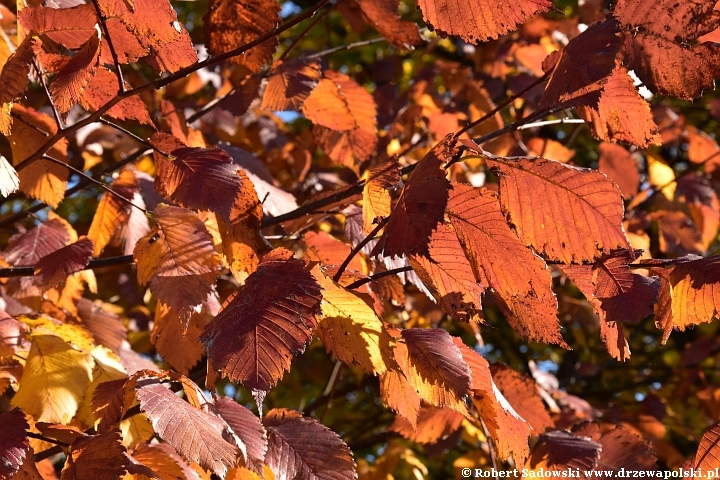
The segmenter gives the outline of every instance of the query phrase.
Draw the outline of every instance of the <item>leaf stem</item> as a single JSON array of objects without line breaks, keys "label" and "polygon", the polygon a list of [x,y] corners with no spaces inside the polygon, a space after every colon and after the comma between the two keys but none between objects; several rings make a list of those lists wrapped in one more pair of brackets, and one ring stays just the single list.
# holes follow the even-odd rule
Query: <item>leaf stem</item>
[{"label": "leaf stem", "polygon": [[347,267],[352,260],[359,252],[366,245],[372,240],[373,240],[378,233],[388,222],[390,217],[389,216],[382,219],[370,233],[360,242],[354,247],[339,268],[333,277],[334,282],[338,282]]}]

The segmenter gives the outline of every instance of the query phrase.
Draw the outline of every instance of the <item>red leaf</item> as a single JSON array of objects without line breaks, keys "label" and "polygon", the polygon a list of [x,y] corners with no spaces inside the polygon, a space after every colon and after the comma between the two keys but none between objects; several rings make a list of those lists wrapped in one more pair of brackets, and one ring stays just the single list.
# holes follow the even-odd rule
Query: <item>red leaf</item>
[{"label": "red leaf", "polygon": [[8,246],[2,254],[3,259],[11,265],[16,266],[34,265],[42,258],[70,243],[70,234],[67,228],[67,224],[63,220],[56,218],[40,224],[27,232],[12,236],[8,242]]},{"label": "red leaf", "polygon": [[262,99],[261,107],[269,110],[280,111],[292,110],[299,111],[304,101],[315,87],[320,79],[320,65],[316,62],[287,61],[280,63],[276,63],[270,73]]},{"label": "red leaf", "polygon": [[164,197],[184,207],[200,210],[209,210],[217,213],[229,222],[230,214],[234,201],[240,189],[240,178],[237,172],[237,168],[229,154],[218,148],[195,148],[185,147],[171,151],[172,160],[154,151],[157,169],[155,180],[155,188]]},{"label": "red leaf", "polygon": [[358,478],[351,451],[337,434],[312,418],[304,417],[300,412],[284,409],[272,409],[263,420],[268,433],[268,449],[265,459],[277,479],[311,480],[320,479],[353,480]]},{"label": "red leaf", "polygon": [[246,447],[247,451],[248,464],[247,466],[257,473],[261,474],[266,453],[268,449],[268,441],[265,429],[262,424],[261,420],[249,410],[228,397],[221,397],[216,400],[215,404],[220,415],[232,429]]},{"label": "red leaf", "polygon": [[50,91],[53,100],[60,113],[65,114],[69,112],[70,108],[78,102],[81,97],[83,92],[90,82],[95,73],[99,63],[100,53],[100,40],[97,35],[93,35],[84,45],[80,51],[70,59],[66,65],[58,72],[50,86]]},{"label": "red leaf", "polygon": [[618,471],[622,469],[626,472],[644,472],[657,470],[657,459],[649,443],[645,441],[628,427],[624,425],[620,425],[602,434],[597,424],[587,422],[573,428],[572,433],[581,436],[588,437],[593,441],[599,443],[602,447],[597,470],[611,470]]},{"label": "red leaf", "polygon": [[449,136],[440,142],[420,161],[403,189],[382,236],[372,252],[372,256],[380,254],[389,257],[413,253],[421,255],[427,254],[430,235],[442,221],[448,197],[449,184],[442,166],[456,154],[454,137]]},{"label": "red leaf", "polygon": [[448,215],[475,273],[475,278],[481,285],[492,287],[493,295],[497,298],[509,322],[517,332],[529,340],[553,343],[569,348],[562,338],[557,318],[557,304],[551,288],[551,277],[544,262],[525,246],[510,229],[501,211],[496,195],[488,190],[475,189],[467,185],[454,184],[448,204]]},{"label": "red leaf", "polygon": [[[95,72],[87,87],[83,92],[79,100],[82,107],[91,112],[94,112],[114,98],[117,94],[119,90],[119,86],[116,74],[103,67],[99,67]],[[147,108],[139,95],[134,95],[122,100],[108,110],[107,115],[120,120],[135,120],[147,125],[154,125]]]},{"label": "red leaf", "polygon": [[412,425],[402,416],[397,416],[392,425],[388,427],[388,431],[393,431],[414,442],[426,444],[433,444],[447,438],[456,431],[457,431],[465,417],[461,414],[453,410],[446,408],[441,408],[430,406],[423,406],[420,410],[417,420],[417,426]]},{"label": "red leaf", "polygon": [[267,391],[274,386],[289,368],[294,356],[302,352],[309,341],[316,324],[314,316],[320,312],[320,287],[301,261],[292,259],[292,253],[280,247],[265,256],[255,272],[248,277],[245,283],[225,305],[221,312],[206,327],[201,339],[206,346],[214,367],[231,380],[239,382],[251,389]]},{"label": "red leaf", "polygon": [[93,255],[93,241],[86,237],[81,237],[78,241],[53,252],[41,258],[35,266],[35,281],[42,291],[52,288],[58,285],[74,273],[83,270],[88,264]]},{"label": "red leaf", "polygon": [[417,25],[413,22],[401,20],[398,14],[399,0],[354,0],[337,5],[340,10],[354,29],[360,33],[368,23],[398,49],[409,50],[414,46],[422,44],[423,40],[419,34]]},{"label": "red leaf", "polygon": [[120,430],[114,430],[109,432],[92,436],[84,436],[74,441],[70,447],[70,458],[64,466],[60,480],[75,480],[81,478],[91,478],[99,480],[113,480],[119,477],[125,470],[126,461],[124,456],[125,448],[121,443],[122,437]]},{"label": "red leaf", "polygon": [[139,386],[136,393],[141,410],[145,412],[152,423],[154,431],[164,440],[174,447],[188,462],[198,462],[203,468],[210,469],[223,479],[228,469],[232,468],[241,452],[237,447],[224,439],[227,432],[227,424],[217,416],[195,408],[177,396],[169,389],[157,382]]},{"label": "red leaf", "polygon": [[97,16],[93,4],[81,4],[71,8],[52,8],[41,6],[35,6],[24,8],[18,12],[18,21],[26,31],[33,31],[38,34],[44,34],[52,40],[69,49],[77,49],[87,42],[91,36],[96,35]]},{"label": "red leaf", "polygon": [[29,427],[24,414],[18,407],[6,413],[0,414],[0,430],[3,434],[0,438],[0,476],[7,477],[12,477],[14,473],[18,471],[25,460],[28,452],[32,453],[26,434]]},{"label": "red leaf", "polygon": [[419,0],[417,4],[423,13],[423,18],[431,29],[437,30],[441,35],[457,35],[467,42],[471,43],[484,42],[514,30],[518,24],[522,23],[535,14],[547,11],[552,8],[552,2],[545,0],[496,0],[483,0],[475,4],[465,4],[461,6],[449,0]]},{"label": "red leaf", "polygon": [[486,163],[499,175],[500,201],[509,221],[525,244],[533,247],[547,258],[565,263],[591,261],[616,249],[630,247],[622,226],[624,207],[621,195],[616,185],[601,173],[543,159],[521,159],[517,161],[500,161],[492,159]]},{"label": "red leaf", "polygon": [[546,410],[538,392],[538,388],[534,380],[521,374],[504,364],[493,364],[490,368],[494,381],[498,388],[520,416],[533,428],[533,436],[543,432],[548,428],[554,427],[554,423]]},{"label": "red leaf", "polygon": [[[32,45],[34,40],[28,35],[13,53],[6,61],[2,68],[0,75],[0,107],[2,107],[2,114],[4,118],[6,116],[5,105],[13,101],[19,95],[24,92],[29,82],[28,76],[32,62],[33,56]],[[1,130],[4,135],[10,135],[9,124],[13,121],[8,112],[7,115],[0,124],[9,126]]]}]

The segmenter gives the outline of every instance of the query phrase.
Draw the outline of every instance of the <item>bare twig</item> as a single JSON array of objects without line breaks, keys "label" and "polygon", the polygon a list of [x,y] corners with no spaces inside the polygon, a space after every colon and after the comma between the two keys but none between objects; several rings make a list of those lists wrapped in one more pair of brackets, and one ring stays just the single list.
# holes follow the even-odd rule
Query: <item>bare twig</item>
[{"label": "bare twig", "polygon": [[521,130],[550,125],[561,124],[584,124],[585,120],[581,119],[569,118],[562,118],[560,119],[541,121],[526,124],[521,126],[516,129]]},{"label": "bare twig", "polygon": [[378,37],[370,40],[360,41],[332,48],[313,54],[305,56],[306,59],[315,59],[319,58],[341,51],[349,50],[386,41],[385,37]]},{"label": "bare twig", "polygon": [[51,106],[59,131],[63,131],[64,127],[61,116],[53,100],[46,82],[40,69],[35,59],[33,59],[32,62],[33,67],[44,90],[47,98]]},{"label": "bare twig", "polygon": [[[91,260],[83,270],[92,270],[112,266],[131,264],[135,261],[133,255],[121,255],[123,256],[110,257]],[[0,278],[19,277],[27,277],[35,275],[35,265],[6,268],[0,268]]]},{"label": "bare twig", "polygon": [[127,135],[142,144],[148,148],[156,151],[162,155],[166,156],[170,156],[169,154],[156,147],[146,140],[142,138],[118,124],[113,122],[106,118],[100,118],[98,121],[111,127]]},{"label": "bare twig", "polygon": [[332,5],[326,9],[322,12],[318,14],[314,20],[294,38],[290,45],[284,51],[279,58],[279,60],[284,60],[290,52],[308,32],[320,22],[332,9],[335,5]]},{"label": "bare twig", "polygon": [[338,269],[333,278],[334,281],[338,282],[346,268],[359,251],[372,240],[374,239],[377,234],[388,222],[390,217],[389,216],[382,219],[370,233],[360,242],[354,247]]},{"label": "bare twig", "polygon": [[62,447],[69,447],[70,444],[54,439],[45,436],[37,433],[25,431],[26,435],[29,437],[44,441]]},{"label": "bare twig", "polygon": [[345,288],[349,290],[356,289],[372,281],[375,281],[381,278],[413,270],[411,266],[404,266],[374,274],[362,279],[360,279],[350,284]]}]

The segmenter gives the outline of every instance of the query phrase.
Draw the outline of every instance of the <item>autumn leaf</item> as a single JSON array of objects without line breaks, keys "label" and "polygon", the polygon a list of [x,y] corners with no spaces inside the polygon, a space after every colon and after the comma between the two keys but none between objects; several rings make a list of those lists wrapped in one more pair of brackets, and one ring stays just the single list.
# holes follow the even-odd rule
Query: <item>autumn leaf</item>
[{"label": "autumn leaf", "polygon": [[589,471],[594,469],[598,464],[602,449],[602,445],[586,437],[578,436],[564,430],[554,430],[541,435],[533,449],[527,465],[536,473],[547,471],[561,471],[576,470]]},{"label": "autumn leaf", "polygon": [[91,380],[93,361],[90,353],[77,350],[57,336],[49,335],[35,335],[26,362],[25,368],[18,391],[12,399],[11,404],[21,408],[37,421],[67,424],[75,414],[80,403]]},{"label": "autumn leaf", "polygon": [[19,11],[18,22],[28,31],[33,31],[38,34],[45,35],[55,42],[69,49],[79,49],[93,36],[97,36],[97,17],[94,7],[90,4],[82,4],[69,8],[50,8],[42,6],[30,6]]},{"label": "autumn leaf", "polygon": [[571,432],[576,435],[588,438],[602,446],[600,457],[597,470],[612,469],[616,471],[623,469],[627,472],[652,471],[657,469],[657,459],[649,443],[625,425],[618,425],[608,431],[601,432],[600,427],[595,423],[585,422],[574,427]]},{"label": "autumn leaf", "polygon": [[622,222],[624,209],[621,195],[616,185],[601,173],[582,169],[543,159],[522,159],[517,161],[488,160],[488,165],[499,175],[500,199],[503,210],[520,238],[529,246],[533,247],[547,258],[567,263],[591,261],[616,249],[629,247],[628,241],[623,230]]},{"label": "autumn leaf", "polygon": [[119,429],[94,436],[85,436],[77,439],[70,445],[70,455],[72,459],[67,462],[61,474],[61,480],[68,480],[80,478],[95,478],[102,480],[116,478],[126,469],[123,454],[125,449],[120,442],[121,436]]},{"label": "autumn leaf", "polygon": [[25,460],[28,454],[32,452],[27,437],[26,432],[29,428],[28,424],[23,413],[20,409],[16,408],[8,412],[0,414],[0,428],[4,433],[0,443],[0,475],[4,478],[10,478],[18,471]]},{"label": "autumn leaf", "polygon": [[10,125],[12,121],[10,114],[12,103],[16,98],[26,90],[29,82],[28,76],[30,72],[30,67],[33,56],[32,45],[33,47],[33,41],[32,37],[26,37],[4,64],[0,73],[0,106],[2,106],[2,111],[0,111],[0,132],[7,136],[10,135]]},{"label": "autumn leaf", "polygon": [[427,253],[430,234],[442,220],[448,197],[449,182],[445,177],[444,163],[448,162],[456,153],[455,142],[450,136],[439,143],[420,161],[403,189],[382,236],[373,250],[372,255],[382,254],[387,257],[398,256],[413,253],[420,254]]},{"label": "autumn leaf", "polygon": [[47,222],[41,223],[29,231],[12,236],[8,242],[6,250],[2,253],[2,257],[8,264],[16,266],[30,265],[34,265],[42,258],[66,246],[71,240],[71,235],[66,222],[59,218],[51,218]]},{"label": "autumn leaf", "polygon": [[714,470],[720,466],[720,462],[718,462],[718,456],[717,452],[718,448],[718,440],[720,437],[720,429],[717,421],[706,430],[698,446],[697,452],[694,458],[694,469],[701,469],[706,472],[714,472]]},{"label": "autumn leaf", "polygon": [[[205,32],[209,49],[212,54],[216,55],[224,53],[244,45],[255,40],[268,31],[272,30],[280,21],[280,5],[274,0],[264,0],[249,2],[243,1],[237,2],[229,0],[212,0],[207,13],[204,18]],[[270,60],[277,45],[277,38],[267,41],[249,51],[246,55],[234,57],[231,61],[256,73]]]},{"label": "autumn leaf", "polygon": [[[46,141],[46,137],[42,132],[53,134],[57,133],[57,126],[54,120],[47,115],[15,103],[12,108],[12,112],[15,119],[12,131],[8,138],[13,152],[13,164],[16,166],[31,156]],[[65,189],[67,184],[68,170],[64,167],[48,160],[40,159],[18,172],[20,183],[20,190],[28,196],[42,201],[55,208],[65,196]],[[48,155],[65,163],[70,163],[67,154],[67,139],[62,139],[49,149]]]},{"label": "autumn leaf", "polygon": [[494,383],[513,408],[531,427],[534,435],[544,432],[546,429],[554,427],[554,423],[546,410],[538,393],[536,382],[503,364],[493,364],[490,368]]},{"label": "autumn leaf", "polygon": [[294,110],[299,111],[305,101],[320,80],[321,75],[320,66],[317,62],[286,61],[281,63],[276,63],[270,72],[262,99],[261,108],[276,111]]},{"label": "autumn leaf", "polygon": [[302,416],[300,412],[284,409],[274,409],[269,412],[262,421],[268,432],[268,448],[265,460],[276,478],[295,478],[300,479],[323,478],[331,478],[339,480],[351,480],[358,479],[352,453],[337,434],[314,419]]},{"label": "autumn leaf", "polygon": [[[102,66],[99,66],[94,73],[87,86],[82,92],[79,102],[82,107],[91,112],[96,111],[113,99],[119,90],[119,86],[116,74]],[[139,95],[133,95],[123,99],[111,107],[107,112],[108,116],[121,120],[135,120],[147,125],[154,125],[149,113],[147,107]]]},{"label": "autumn leaf", "polygon": [[292,258],[292,253],[281,248],[274,250],[265,256],[254,273],[248,277],[245,283],[225,305],[221,311],[206,327],[201,339],[206,346],[214,367],[231,380],[241,383],[250,389],[266,391],[273,387],[289,368],[294,356],[302,352],[309,341],[316,324],[314,317],[320,310],[320,287],[301,261]]},{"label": "autumn leaf", "polygon": [[457,35],[467,42],[471,43],[484,42],[514,30],[518,25],[523,23],[535,14],[547,11],[553,7],[552,2],[545,0],[522,0],[515,2],[506,0],[494,1],[483,1],[476,5],[468,5],[462,8],[446,0],[418,0],[418,7],[423,13],[423,18],[432,30],[436,30],[442,35]]},{"label": "autumn leaf", "polygon": [[190,311],[201,305],[212,291],[219,267],[220,261],[212,243],[212,239],[204,224],[193,211],[161,204],[154,209],[154,217],[157,223],[151,232],[139,240],[135,248],[134,257],[137,264],[138,281],[143,284],[149,283],[151,291],[164,303],[174,309],[185,318],[189,317]]},{"label": "autumn leaf", "polygon": [[[185,478],[182,468],[174,458],[161,448],[156,445],[142,444],[132,449],[132,455],[128,454],[129,460],[127,467],[129,473],[140,475],[150,473],[154,476],[146,475],[150,478],[156,477],[163,480],[166,478],[170,479]],[[146,480],[142,477],[137,476],[131,478],[139,480]],[[130,480],[125,475],[124,480]],[[149,469],[149,472],[143,469]]]},{"label": "autumn leaf", "polygon": [[117,194],[104,193],[98,205],[88,232],[88,236],[94,243],[93,256],[99,256],[110,241],[118,228],[127,220],[133,207],[127,202],[121,200],[118,195],[131,201],[138,189],[138,184],[134,173],[128,169],[124,169],[108,188]]},{"label": "autumn leaf", "polygon": [[160,437],[171,445],[189,462],[195,461],[205,468],[209,468],[223,479],[229,467],[234,466],[240,451],[236,445],[229,443],[224,437],[228,425],[219,417],[195,408],[178,397],[162,384],[139,382],[136,394],[141,408],[152,422],[153,428]]},{"label": "autumn leaf", "polygon": [[391,214],[391,197],[390,192],[396,188],[400,180],[400,168],[395,158],[391,158],[368,170],[368,175],[363,190],[363,233],[368,234],[375,228],[375,224]]},{"label": "autumn leaf", "polygon": [[631,199],[638,191],[640,180],[637,165],[629,151],[620,145],[612,143],[602,142],[599,147],[600,156],[598,160],[598,170],[606,175],[614,181],[619,187],[621,192],[626,199]]},{"label": "autumn leaf", "polygon": [[417,425],[413,426],[401,416],[396,417],[395,421],[387,429],[396,432],[406,438],[415,442],[426,444],[433,444],[445,439],[457,431],[465,417],[461,414],[453,410],[446,408],[441,408],[430,406],[423,406],[420,410],[417,420]]},{"label": "autumn leaf", "polygon": [[[421,399],[413,386],[409,382],[401,370],[390,370],[380,376],[380,397],[384,404],[407,420],[414,429],[417,424],[417,419],[420,409]],[[402,351],[403,347],[397,347]]]},{"label": "autumn leaf", "polygon": [[399,0],[353,0],[338,5],[340,10],[354,29],[361,33],[365,26],[369,24],[397,48],[409,51],[414,46],[420,45],[423,41],[419,34],[417,25],[413,22],[401,20],[398,14]]},{"label": "autumn leaf", "polygon": [[55,104],[61,114],[67,114],[72,106],[78,102],[84,90],[88,85],[98,66],[100,55],[100,40],[97,35],[93,35],[83,46],[78,53],[71,58],[68,62],[57,74],[54,78],[50,86],[50,93]]},{"label": "autumn leaf", "polygon": [[393,353],[393,340],[387,332],[371,307],[361,298],[350,291],[344,289],[318,268],[313,270],[314,277],[323,290],[322,317],[318,319],[317,334],[328,352],[340,361],[352,365],[356,365],[369,374],[379,375],[396,366]]},{"label": "autumn leaf", "polygon": [[247,450],[247,459],[246,466],[257,473],[262,474],[264,461],[268,447],[268,443],[267,434],[260,419],[249,410],[228,397],[216,398],[215,406],[217,407],[217,412],[227,423],[231,427],[234,434],[238,436],[245,446]]},{"label": "autumn leaf", "polygon": [[36,283],[42,290],[53,288],[61,283],[69,276],[84,269],[88,264],[93,254],[93,241],[86,237],[81,237],[78,241],[53,252],[43,257],[36,263],[35,267]]},{"label": "autumn leaf", "polygon": [[551,277],[544,262],[525,246],[510,229],[501,211],[496,194],[484,189],[477,189],[464,185],[453,185],[448,203],[448,215],[472,267],[476,280],[480,285],[492,287],[494,297],[499,300],[508,321],[519,334],[531,340],[548,342],[567,347],[562,337],[556,315],[557,305],[551,286]]}]

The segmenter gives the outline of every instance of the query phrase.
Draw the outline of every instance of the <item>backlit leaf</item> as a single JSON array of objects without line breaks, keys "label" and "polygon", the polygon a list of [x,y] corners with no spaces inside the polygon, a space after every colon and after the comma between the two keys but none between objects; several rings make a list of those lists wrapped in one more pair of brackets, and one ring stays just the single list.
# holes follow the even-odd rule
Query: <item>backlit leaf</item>
[{"label": "backlit leaf", "polygon": [[368,24],[374,28],[390,42],[399,49],[410,50],[413,46],[420,45],[423,41],[418,31],[418,26],[413,22],[401,20],[398,14],[399,0],[354,0],[339,5],[340,10],[354,29],[361,32],[363,28],[356,28],[356,24],[363,27]]},{"label": "backlit leaf", "polygon": [[155,179],[155,188],[165,198],[187,208],[202,210],[209,210],[217,213],[228,221],[233,202],[240,189],[240,179],[237,173],[237,169],[228,153],[218,148],[198,148],[186,147],[170,152],[174,158],[170,159],[154,151],[157,171]]},{"label": "backlit leaf", "polygon": [[114,480],[125,471],[125,461],[123,455],[125,449],[120,442],[121,438],[120,431],[115,430],[102,434],[83,437],[76,440],[70,446],[70,458],[66,463],[61,474],[60,480],[74,480],[80,478],[91,478],[99,480]]},{"label": "backlit leaf", "polygon": [[503,364],[493,364],[490,369],[492,373],[494,383],[513,408],[533,429],[533,436],[543,432],[548,428],[554,427],[554,423],[546,410],[538,393],[538,388],[534,380],[525,376]]},{"label": "backlit leaf", "polygon": [[697,452],[694,459],[694,468],[701,469],[705,472],[714,472],[716,468],[720,468],[720,455],[718,455],[720,435],[720,422],[716,422],[706,430],[699,444]]},{"label": "backlit leaf", "polygon": [[15,266],[34,265],[42,258],[62,248],[71,242],[71,235],[65,222],[59,218],[55,218],[47,221],[24,233],[17,234],[11,237],[9,241],[6,249],[2,254],[2,258],[9,264]]},{"label": "backlit leaf", "polygon": [[[93,113],[114,98],[119,90],[119,86],[116,74],[105,68],[100,65],[96,70],[89,83],[82,93],[79,99],[80,106]],[[107,112],[108,116],[121,120],[136,120],[144,124],[153,125],[153,122],[148,111],[147,107],[138,94],[123,99],[111,107]],[[115,46],[114,39],[112,44]]]},{"label": "backlit leaf", "polygon": [[[401,370],[390,370],[380,376],[380,397],[387,406],[407,420],[413,428],[415,428],[420,408],[421,398],[406,378]],[[401,350],[405,347],[400,346]]]},{"label": "backlit leaf", "polygon": [[427,253],[430,234],[442,220],[448,197],[449,182],[445,177],[443,166],[456,153],[455,142],[450,136],[439,143],[421,160],[403,189],[382,236],[373,250],[372,255],[382,254],[387,257],[413,253],[421,254]]},{"label": "backlit leaf", "polygon": [[61,114],[65,114],[69,112],[70,108],[78,102],[84,90],[90,82],[99,64],[100,52],[100,40],[97,35],[93,35],[84,45],[77,54],[72,57],[68,62],[57,74],[54,78],[50,86],[50,92],[54,102]]},{"label": "backlit leaf", "polygon": [[358,478],[352,452],[337,434],[314,419],[302,416],[300,412],[284,409],[275,409],[268,412],[263,421],[268,433],[268,449],[265,459],[276,479],[290,479],[303,480],[324,479],[349,480]]},{"label": "backlit leaf", "polygon": [[514,30],[521,24],[534,15],[552,9],[552,2],[548,0],[527,0],[511,1],[507,0],[491,1],[484,0],[476,4],[472,3],[457,4],[448,0],[418,0],[418,6],[423,13],[423,18],[430,27],[443,35],[457,35],[467,42],[471,43],[484,42]]},{"label": "backlit leaf", "polygon": [[10,130],[9,126],[12,122],[9,110],[14,99],[25,91],[29,82],[28,74],[30,73],[30,68],[33,57],[33,53],[32,49],[33,41],[32,37],[26,37],[4,64],[0,73],[0,104],[2,107],[0,114],[3,118],[0,125],[8,125],[0,130],[5,135],[10,135]]},{"label": "backlit leaf", "polygon": [[343,288],[317,268],[313,272],[316,279],[323,290],[322,316],[318,321],[317,334],[328,352],[339,360],[351,365],[356,365],[369,374],[380,375],[396,365],[392,348],[393,340],[387,332],[371,307],[357,295]]},{"label": "backlit leaf", "polygon": [[52,8],[39,6],[24,8],[19,11],[18,21],[26,30],[46,35],[52,40],[69,49],[78,49],[88,41],[90,37],[97,34],[96,26],[97,18],[94,7],[90,4],[81,4],[71,8]]},{"label": "backlit leaf", "polygon": [[630,199],[637,193],[640,182],[638,170],[635,160],[627,149],[617,144],[602,142],[599,147],[600,156],[598,162],[598,170],[612,179],[618,186],[626,199]]},{"label": "backlit leaf", "polygon": [[543,475],[545,471],[555,471],[564,472],[580,470],[587,471],[594,469],[598,464],[602,449],[602,445],[585,437],[578,436],[562,430],[556,430],[541,435],[531,454],[527,465],[537,474]]},{"label": "backlit leaf", "polygon": [[94,243],[93,256],[99,256],[105,247],[109,243],[119,226],[127,220],[133,207],[127,202],[122,201],[118,195],[131,201],[138,188],[136,177],[131,170],[125,169],[118,176],[108,187],[119,195],[104,193],[98,205],[88,232],[88,236]]},{"label": "backlit leaf", "polygon": [[86,237],[81,237],[78,241],[53,252],[41,258],[35,266],[36,283],[43,291],[56,286],[62,282],[69,276],[84,269],[88,264],[93,254],[93,241]]},{"label": "backlit leaf", "polygon": [[0,195],[7,198],[12,193],[18,190],[19,186],[19,179],[18,174],[10,163],[4,156],[0,155]]},{"label": "backlit leaf", "polygon": [[[240,1],[226,0],[212,0],[209,5],[208,12],[204,18],[205,33],[209,51],[215,55],[229,51],[252,41],[274,28],[280,21],[280,6],[276,0],[244,0]],[[254,72],[258,72],[270,59],[277,45],[276,37],[252,49],[244,55],[234,57],[229,61],[244,66]]]},{"label": "backlit leaf", "polygon": [[128,472],[132,471],[136,476],[130,477],[126,474],[122,480],[144,480],[149,477],[140,477],[141,471],[135,472],[132,463],[133,460],[138,462],[139,466],[148,468],[159,480],[186,479],[181,467],[176,460],[161,448],[156,445],[141,444],[133,449],[128,466]]},{"label": "backlit leaf", "polygon": [[91,380],[93,361],[90,353],[77,350],[58,337],[50,335],[34,335],[19,388],[11,401],[12,405],[20,407],[37,421],[67,424],[75,414]]},{"label": "backlit leaf", "polygon": [[155,321],[150,336],[150,340],[155,347],[159,355],[177,371],[183,374],[188,374],[190,370],[203,357],[204,349],[198,338],[206,324],[205,312],[193,312],[187,323],[173,310],[159,303],[156,308]]},{"label": "backlit leaf", "polygon": [[238,447],[228,442],[224,437],[227,427],[226,423],[217,416],[195,408],[177,396],[162,384],[154,383],[143,384],[140,382],[136,393],[141,408],[152,422],[153,428],[160,437],[171,445],[189,462],[197,462],[204,468],[210,469],[223,479],[228,469],[235,465],[236,460],[240,453]]},{"label": "backlit leaf", "polygon": [[320,310],[320,287],[301,261],[292,259],[292,253],[280,247],[266,255],[255,271],[206,328],[201,339],[206,346],[214,367],[231,380],[241,383],[250,389],[266,391],[273,387],[289,368],[294,356],[302,352],[309,341],[316,324],[314,317]]},{"label": "backlit leaf", "polygon": [[602,470],[611,469],[618,472],[622,469],[629,474],[636,472],[657,471],[657,458],[652,449],[651,445],[625,425],[618,425],[608,431],[601,433],[600,426],[595,423],[586,422],[573,428],[572,433],[589,438],[602,446],[600,457],[596,470]]},{"label": "backlit leaf", "polygon": [[25,460],[28,453],[32,453],[26,434],[29,427],[24,414],[20,409],[17,408],[5,413],[0,414],[0,431],[4,432],[0,440],[0,477],[5,478],[12,477],[14,473],[18,471]]},{"label": "backlit leaf", "polygon": [[500,178],[500,201],[509,221],[525,244],[533,247],[547,258],[565,263],[591,261],[616,249],[630,247],[622,226],[624,209],[621,195],[616,185],[601,173],[543,159],[521,159],[517,161],[488,160],[488,164]]},{"label": "backlit leaf", "polygon": [[388,430],[397,432],[405,438],[415,442],[426,444],[431,444],[436,443],[446,438],[457,430],[460,426],[465,417],[461,414],[453,410],[446,408],[441,408],[430,406],[423,406],[420,410],[418,417],[416,426],[411,425],[402,416],[398,416]]},{"label": "backlit leaf", "polygon": [[557,304],[551,288],[550,274],[544,262],[525,246],[510,229],[502,213],[496,196],[493,192],[455,184],[448,202],[448,215],[469,260],[478,283],[491,287],[508,321],[520,335],[530,340],[552,343],[567,347],[561,335],[557,317]]},{"label": "backlit leaf", "polygon": [[391,199],[390,192],[396,188],[400,180],[400,167],[395,158],[391,158],[386,161],[375,166],[368,171],[368,175],[363,190],[363,232],[368,235],[373,229],[377,222],[391,214]]},{"label": "backlit leaf", "polygon": [[297,61],[288,61],[274,65],[268,78],[267,84],[263,95],[261,107],[269,110],[278,111],[294,110],[299,111],[305,100],[317,84],[321,77],[320,66],[317,62],[306,63]]},{"label": "backlit leaf", "polygon": [[138,241],[135,248],[134,257],[137,264],[138,281],[143,284],[149,283],[151,291],[163,302],[187,318],[193,309],[197,309],[212,291],[220,265],[220,261],[212,243],[212,239],[204,224],[194,212],[182,208],[160,204],[154,209],[154,217],[157,223],[150,233]]}]

